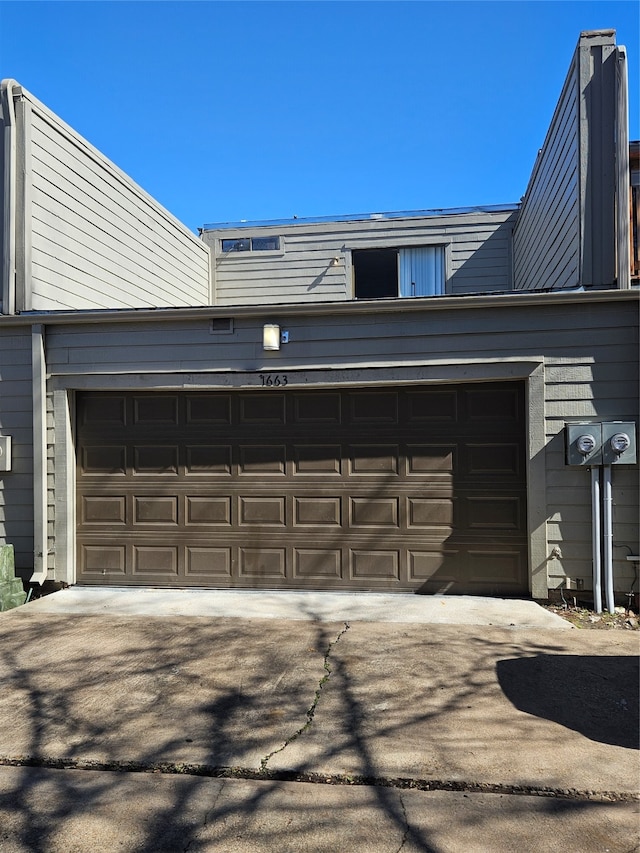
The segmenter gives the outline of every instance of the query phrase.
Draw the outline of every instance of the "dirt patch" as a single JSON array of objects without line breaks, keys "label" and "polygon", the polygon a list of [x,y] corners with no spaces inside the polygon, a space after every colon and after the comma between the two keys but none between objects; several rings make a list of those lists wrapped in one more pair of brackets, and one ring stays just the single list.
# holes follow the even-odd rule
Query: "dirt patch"
[{"label": "dirt patch", "polygon": [[627,610],[623,607],[616,607],[613,614],[606,612],[597,615],[593,610],[584,607],[560,604],[549,604],[544,608],[570,622],[575,628],[597,630],[640,630],[640,620],[634,610]]}]

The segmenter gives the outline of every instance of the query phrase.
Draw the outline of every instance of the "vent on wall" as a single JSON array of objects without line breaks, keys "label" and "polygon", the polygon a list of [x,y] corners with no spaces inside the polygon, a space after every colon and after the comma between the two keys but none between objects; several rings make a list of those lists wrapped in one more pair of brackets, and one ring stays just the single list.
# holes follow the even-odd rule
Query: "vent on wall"
[{"label": "vent on wall", "polygon": [[234,322],[233,318],[215,318],[210,321],[210,334],[232,334],[234,330]]}]

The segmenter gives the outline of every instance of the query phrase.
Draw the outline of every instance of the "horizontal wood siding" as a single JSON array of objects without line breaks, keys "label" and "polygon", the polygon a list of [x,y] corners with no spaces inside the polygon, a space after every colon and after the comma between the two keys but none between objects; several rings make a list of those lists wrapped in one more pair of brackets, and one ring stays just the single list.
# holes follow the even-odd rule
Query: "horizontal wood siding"
[{"label": "horizontal wood siding", "polygon": [[12,471],[0,473],[0,541],[14,545],[17,566],[25,577],[29,577],[33,568],[33,488],[32,484],[33,462],[32,430],[31,361],[31,329],[10,330],[0,328],[0,434],[12,436]]},{"label": "horizontal wood siding", "polygon": [[[206,231],[203,238],[211,247],[214,267],[215,301],[217,305],[289,303],[316,301],[342,301],[352,298],[348,288],[348,252],[361,248],[417,246],[423,239],[425,246],[440,243],[450,245],[450,273],[446,291],[452,294],[494,292],[511,290],[511,235],[515,212],[488,212],[390,220],[378,220],[249,228],[244,231]],[[221,238],[241,236],[273,236],[284,238],[284,253],[275,256],[259,252],[235,252],[220,254],[217,244]],[[337,266],[331,262],[338,258]]]},{"label": "horizontal wood siding", "polygon": [[574,58],[543,146],[539,154],[524,198],[514,234],[514,290],[562,289],[580,285],[580,252],[578,100],[577,62]]},{"label": "horizontal wood siding", "polygon": [[[529,305],[430,311],[428,307],[403,313],[346,314],[311,317],[293,316],[287,321],[285,308],[278,320],[289,330],[290,341],[278,354],[264,354],[261,344],[262,320],[237,318],[233,335],[211,335],[207,320],[156,324],[51,327],[48,332],[48,366],[53,376],[76,375],[83,387],[91,387],[92,376],[99,385],[99,375],[131,374],[133,387],[139,387],[139,374],[186,372],[197,374],[213,371],[248,372],[246,383],[259,385],[259,372],[287,372],[297,370],[407,366],[433,363],[454,364],[462,360],[497,361],[507,368],[509,359],[543,358],[545,375],[546,493],[542,498],[546,506],[548,550],[558,543],[564,556],[549,567],[552,585],[559,585],[563,576],[580,577],[590,586],[591,564],[590,480],[586,470],[567,467],[564,461],[564,422],[620,420],[638,421],[638,305],[613,302]],[[614,472],[614,543],[638,548],[638,468],[617,467]],[[632,578],[632,565],[623,559],[627,551],[615,548],[616,589],[626,589]],[[154,388],[153,376],[147,376],[142,387]]]},{"label": "horizontal wood siding", "polygon": [[36,310],[205,305],[209,303],[209,269],[207,248],[199,240],[96,150],[35,101],[31,115],[31,196],[32,284],[31,307]]}]

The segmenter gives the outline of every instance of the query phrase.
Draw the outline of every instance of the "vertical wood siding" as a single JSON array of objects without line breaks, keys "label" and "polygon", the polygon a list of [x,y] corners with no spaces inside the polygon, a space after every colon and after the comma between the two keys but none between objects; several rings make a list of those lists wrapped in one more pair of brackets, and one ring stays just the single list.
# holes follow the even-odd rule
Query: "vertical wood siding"
[{"label": "vertical wood siding", "polygon": [[[546,505],[548,552],[558,543],[564,556],[548,567],[552,586],[559,586],[564,576],[584,578],[586,588],[590,587],[591,553],[590,481],[586,471],[564,465],[564,422],[612,420],[639,421],[637,377],[638,321],[637,304],[624,302],[573,303],[565,306],[551,305],[545,300],[544,304],[431,311],[427,309],[393,314],[352,312],[331,316],[286,318],[286,308],[280,317],[290,331],[290,343],[271,359],[261,349],[261,319],[236,318],[234,335],[211,336],[207,320],[153,324],[50,327],[48,331],[48,365],[53,377],[77,376],[79,381],[93,376],[123,374],[123,385],[140,374],[159,373],[170,374],[177,369],[196,373],[210,371],[276,371],[403,366],[431,363],[454,364],[462,360],[507,362],[519,358],[543,358],[545,378],[546,494],[538,497]],[[617,467],[614,472],[614,543],[638,548],[638,467]],[[616,589],[626,590],[632,581],[632,568],[624,558],[626,550],[615,548]],[[152,376],[144,381],[144,388],[153,388]]]},{"label": "vertical wood siding", "polygon": [[[258,304],[341,301],[353,298],[348,289],[348,276],[345,254],[358,248],[419,246],[422,239],[425,245],[441,244],[450,246],[450,268],[446,291],[451,294],[501,292],[511,290],[511,238],[515,212],[486,212],[480,213],[387,220],[373,220],[319,224],[249,227],[244,231],[207,231],[202,237],[211,248],[216,305]],[[260,252],[232,252],[222,255],[217,244],[222,237],[271,235],[283,237],[285,250],[279,255],[267,255]],[[337,266],[331,262],[338,257]]]},{"label": "vertical wood siding", "polygon": [[17,566],[25,577],[29,577],[33,568],[33,495],[32,476],[33,472],[31,370],[31,329],[7,330],[3,328],[0,332],[0,434],[12,436],[12,471],[0,473],[0,540],[14,546]]},{"label": "vertical wood siding", "polygon": [[543,146],[536,161],[522,205],[514,234],[514,290],[560,289],[575,287],[580,284],[580,245],[578,109],[579,94],[577,62],[574,58]]},{"label": "vertical wood siding", "polygon": [[31,110],[30,149],[31,210],[25,216],[31,227],[32,255],[32,277],[31,308],[39,310],[200,305],[209,304],[209,268],[207,247],[100,153],[34,99]]}]

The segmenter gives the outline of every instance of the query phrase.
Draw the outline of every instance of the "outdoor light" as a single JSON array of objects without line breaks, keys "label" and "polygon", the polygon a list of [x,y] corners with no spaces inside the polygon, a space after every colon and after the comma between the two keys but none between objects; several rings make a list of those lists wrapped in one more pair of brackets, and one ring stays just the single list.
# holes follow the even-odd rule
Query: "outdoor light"
[{"label": "outdoor light", "polygon": [[586,456],[590,454],[594,449],[596,444],[595,440],[593,436],[589,434],[582,434],[576,441],[576,445],[580,453]]},{"label": "outdoor light", "polygon": [[278,351],[280,348],[280,326],[276,324],[265,324],[263,327],[263,349],[266,351]]},{"label": "outdoor light", "polygon": [[630,448],[630,437],[625,433],[620,432],[613,435],[610,440],[610,446],[617,455],[620,455]]}]

